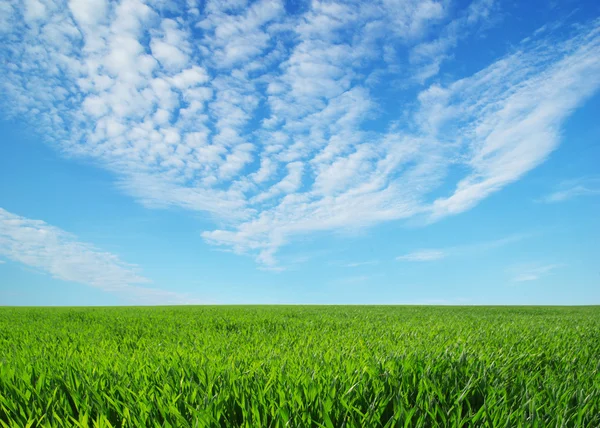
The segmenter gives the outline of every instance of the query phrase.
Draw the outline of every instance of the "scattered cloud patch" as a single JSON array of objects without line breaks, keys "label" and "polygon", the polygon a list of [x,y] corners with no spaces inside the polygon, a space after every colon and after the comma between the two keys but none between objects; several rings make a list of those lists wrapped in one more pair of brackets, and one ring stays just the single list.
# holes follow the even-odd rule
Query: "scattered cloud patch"
[{"label": "scattered cloud patch", "polygon": [[600,195],[600,178],[596,177],[585,177],[571,180],[566,180],[559,184],[556,190],[540,199],[539,202],[548,203],[557,203],[567,201],[578,197],[587,196],[595,196]]},{"label": "scattered cloud patch", "polygon": [[427,249],[423,249],[425,250],[420,250],[397,257],[396,260],[402,261],[417,262],[423,262],[439,260],[444,258],[447,256],[443,250]]},{"label": "scattered cloud patch", "polygon": [[412,78],[422,84],[439,73],[442,63],[451,57],[450,51],[458,45],[461,40],[466,38],[473,31],[477,31],[479,28],[487,26],[490,21],[490,16],[497,6],[494,0],[476,0],[471,3],[458,17],[450,21],[441,31],[439,36],[432,40],[427,40],[420,43],[411,48],[409,55],[411,65],[416,68]]},{"label": "scattered cloud patch", "polygon": [[[201,234],[206,242],[242,254],[250,254],[264,267],[277,269],[277,251],[300,234],[363,228],[388,221],[424,216],[432,221],[468,210],[541,164],[560,143],[560,128],[567,116],[600,88],[600,19],[571,28],[537,33],[477,73],[423,87],[460,43],[490,20],[495,2],[479,0],[455,9],[442,1],[312,2],[299,13],[288,15],[281,0],[258,0],[249,5],[244,2],[206,1],[200,9],[193,3],[171,3],[166,18],[162,2],[139,0],[101,1],[17,0],[18,6],[5,8],[10,18],[0,18],[0,105],[7,117],[29,121],[47,142],[66,155],[92,160],[114,173],[119,187],[146,206],[154,208],[176,207],[210,213],[216,227]],[[466,173],[450,182],[448,171],[457,166]],[[403,79],[403,84],[392,88],[385,83],[390,76]],[[440,196],[438,189],[449,184],[453,191]],[[377,130],[368,124],[375,119],[385,122]],[[399,111],[396,117],[385,118],[384,111]],[[398,110],[398,99],[410,99]],[[380,95],[395,90],[392,98]]]},{"label": "scattered cloud patch", "polygon": [[451,247],[445,250],[447,253],[455,255],[469,255],[476,254],[488,251],[508,245],[516,243],[533,236],[535,234],[529,233],[522,233],[520,234],[514,234],[498,239]]},{"label": "scattered cloud patch", "polygon": [[342,266],[352,268],[357,267],[366,266],[379,264],[379,261],[375,260],[372,260],[368,261],[359,262],[347,263]]},{"label": "scattered cloud patch", "polygon": [[515,282],[522,282],[535,281],[550,274],[558,268],[565,267],[561,264],[548,264],[544,265],[526,267],[518,268],[519,272],[515,274],[512,280]]},{"label": "scattered cloud patch", "polygon": [[397,257],[396,260],[403,261],[414,261],[418,262],[439,260],[444,258],[458,256],[467,256],[477,254],[488,251],[514,243],[518,242],[532,235],[530,234],[514,234],[509,236],[499,239],[443,248],[441,249],[424,249],[413,252]]},{"label": "scattered cloud patch", "polygon": [[156,289],[142,285],[152,282],[139,273],[136,266],[125,263],[112,253],[104,252],[90,244],[79,241],[76,237],[63,230],[39,220],[33,220],[8,212],[0,207],[0,254],[9,259],[48,274],[55,278],[99,288],[105,291],[118,294],[127,300],[140,304],[166,304],[191,303],[193,298],[178,293]]}]

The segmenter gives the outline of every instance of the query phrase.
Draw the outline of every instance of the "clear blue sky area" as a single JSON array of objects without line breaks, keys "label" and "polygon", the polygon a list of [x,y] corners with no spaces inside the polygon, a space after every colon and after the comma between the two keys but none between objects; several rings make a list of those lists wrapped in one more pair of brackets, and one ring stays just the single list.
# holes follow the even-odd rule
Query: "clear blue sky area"
[{"label": "clear blue sky area", "polygon": [[0,0],[0,305],[90,305],[309,303],[321,304],[600,304],[600,3],[595,1],[469,2],[422,0],[383,0],[371,2],[297,1],[210,1]]}]

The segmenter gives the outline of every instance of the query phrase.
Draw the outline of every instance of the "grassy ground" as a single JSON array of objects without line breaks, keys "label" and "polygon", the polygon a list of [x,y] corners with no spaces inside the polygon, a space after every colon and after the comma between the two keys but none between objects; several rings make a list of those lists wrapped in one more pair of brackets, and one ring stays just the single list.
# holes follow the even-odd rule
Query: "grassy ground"
[{"label": "grassy ground", "polygon": [[600,307],[565,308],[519,307],[383,307],[246,306],[242,307],[75,308],[0,308],[0,425],[5,427],[52,426],[295,427],[547,427],[600,427]]}]

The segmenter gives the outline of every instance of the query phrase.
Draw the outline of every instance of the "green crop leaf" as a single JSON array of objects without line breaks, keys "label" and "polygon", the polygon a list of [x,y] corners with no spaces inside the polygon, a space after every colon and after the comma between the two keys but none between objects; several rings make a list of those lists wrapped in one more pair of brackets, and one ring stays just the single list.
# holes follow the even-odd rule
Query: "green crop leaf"
[{"label": "green crop leaf", "polygon": [[600,426],[600,371],[596,355],[600,355],[600,311],[596,308],[520,308],[380,307],[235,307],[73,308],[0,308],[0,427],[8,427],[248,427],[434,427]]}]

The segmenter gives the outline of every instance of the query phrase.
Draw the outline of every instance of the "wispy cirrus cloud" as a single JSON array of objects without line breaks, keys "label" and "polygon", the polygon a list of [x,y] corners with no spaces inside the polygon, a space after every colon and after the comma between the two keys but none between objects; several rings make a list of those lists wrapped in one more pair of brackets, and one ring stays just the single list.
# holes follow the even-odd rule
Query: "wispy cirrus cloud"
[{"label": "wispy cirrus cloud", "polygon": [[415,251],[398,257],[395,259],[401,261],[419,262],[423,262],[439,260],[448,256],[443,250],[429,249]]},{"label": "wispy cirrus cloud", "polygon": [[516,272],[511,280],[514,282],[522,282],[535,281],[550,274],[557,269],[564,267],[564,264],[548,264],[544,265],[534,265],[517,267],[512,270]]},{"label": "wispy cirrus cloud", "polygon": [[425,262],[438,260],[458,256],[467,256],[488,251],[518,242],[531,236],[531,234],[514,234],[503,238],[475,243],[436,249],[422,249],[397,257],[396,260],[414,262]]},{"label": "wispy cirrus cloud", "polygon": [[357,262],[347,263],[342,266],[351,268],[364,266],[375,265],[379,264],[379,261],[377,260],[371,260],[367,261]]},{"label": "wispy cirrus cloud", "polygon": [[[522,177],[527,172],[543,162],[558,145],[560,125],[573,110],[595,92],[600,84],[600,77],[587,80],[587,69],[596,71],[600,69],[597,53],[600,48],[599,21],[595,21],[589,32],[550,46],[552,40],[528,41],[519,51],[506,57],[472,77],[456,82],[448,88],[431,88],[422,95],[428,107],[424,121],[433,129],[440,131],[439,122],[446,123],[448,119],[453,118],[459,121],[459,126],[453,125],[463,133],[462,139],[465,144],[464,164],[470,169],[470,173],[458,182],[452,195],[433,201],[432,218],[459,213],[471,208],[484,198]],[[459,103],[449,103],[457,92],[467,95]],[[466,94],[477,95],[473,99]]]},{"label": "wispy cirrus cloud", "polygon": [[[173,4],[153,0],[87,1],[42,0],[17,2],[2,5],[4,19],[0,21],[2,109],[11,117],[29,120],[49,143],[68,156],[90,158],[115,173],[119,187],[149,207],[175,207],[211,213],[217,226],[201,235],[209,243],[254,256],[261,265],[276,267],[278,249],[300,234],[367,227],[381,222],[423,216],[433,220],[465,211],[543,162],[559,143],[561,122],[600,87],[600,24],[598,20],[558,33],[541,32],[477,73],[444,85],[434,84],[425,89],[395,117],[375,130],[369,123],[389,107],[397,110],[396,100],[384,101],[377,92],[389,90],[384,80],[372,78],[379,72],[396,74],[398,69],[421,68],[444,56],[487,20],[493,3],[477,0],[452,18],[447,2],[402,0],[354,3],[314,1],[293,12],[278,0]],[[409,76],[397,96],[414,96],[419,79]],[[467,172],[455,183],[446,182],[453,167]],[[443,185],[455,185],[449,195],[432,196]],[[431,31],[440,26],[446,28],[440,35]]]},{"label": "wispy cirrus cloud", "polygon": [[415,67],[413,78],[417,81],[422,83],[431,78],[439,73],[442,63],[451,57],[450,51],[457,46],[460,41],[468,36],[472,30],[476,30],[480,27],[484,27],[490,24],[490,17],[497,6],[494,0],[475,0],[466,9],[462,11],[460,16],[450,21],[441,31],[439,37],[432,40],[423,41],[410,49],[410,64]]},{"label": "wispy cirrus cloud", "polygon": [[581,177],[581,178],[566,180],[562,182],[557,186],[556,190],[538,200],[539,202],[548,203],[557,203],[584,196],[589,196],[600,195],[600,178],[596,177]]},{"label": "wispy cirrus cloud", "polygon": [[90,244],[79,241],[76,237],[61,229],[50,225],[40,220],[33,220],[8,212],[0,207],[0,255],[48,274],[55,278],[98,288],[105,291],[117,294],[129,301],[139,304],[171,304],[190,303],[194,301],[191,296],[144,286],[151,281],[139,273],[136,266],[125,263],[112,253],[104,252]]}]

